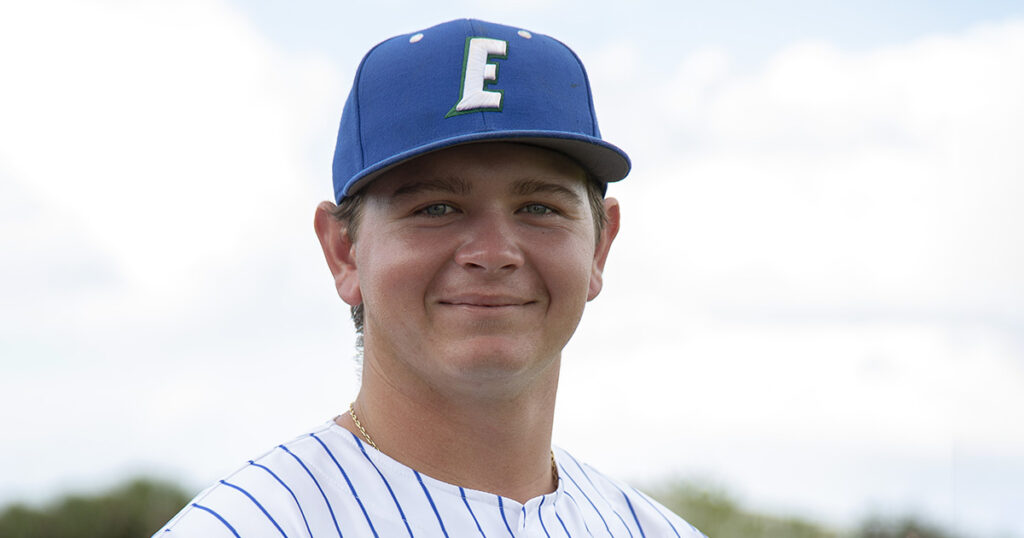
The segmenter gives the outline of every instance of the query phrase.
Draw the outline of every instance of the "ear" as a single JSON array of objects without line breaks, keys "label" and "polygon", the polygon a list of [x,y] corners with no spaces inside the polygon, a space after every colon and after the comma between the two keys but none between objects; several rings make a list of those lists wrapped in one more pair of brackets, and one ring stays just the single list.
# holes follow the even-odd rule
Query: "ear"
[{"label": "ear", "polygon": [[620,207],[618,201],[614,198],[605,198],[604,205],[607,217],[607,222],[598,240],[594,256],[587,300],[592,300],[597,297],[603,287],[603,271],[611,245],[619,230],[620,222]]},{"label": "ear", "polygon": [[354,306],[362,303],[357,270],[354,253],[354,244],[349,235],[346,225],[335,218],[332,213],[336,205],[330,202],[324,201],[319,204],[316,210],[314,220],[314,227],[328,265],[334,279],[338,295],[348,304]]}]

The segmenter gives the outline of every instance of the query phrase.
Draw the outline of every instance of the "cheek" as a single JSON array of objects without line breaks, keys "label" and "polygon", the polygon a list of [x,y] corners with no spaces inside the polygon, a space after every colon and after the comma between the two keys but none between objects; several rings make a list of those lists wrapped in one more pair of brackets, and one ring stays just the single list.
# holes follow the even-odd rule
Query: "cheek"
[{"label": "cheek", "polygon": [[364,244],[374,246],[358,247],[356,253],[360,284],[364,301],[371,310],[374,304],[385,304],[394,305],[386,309],[376,309],[380,312],[392,311],[399,312],[405,309],[400,303],[408,303],[412,301],[423,301],[425,289],[437,273],[439,265],[443,260],[439,247],[412,241],[383,241],[371,235]]},{"label": "cheek", "polygon": [[548,285],[553,293],[557,290],[573,303],[585,304],[589,291],[591,271],[593,264],[593,250],[576,243],[549,250],[557,254],[546,256],[545,261],[545,266],[542,270],[542,275],[547,275]]}]

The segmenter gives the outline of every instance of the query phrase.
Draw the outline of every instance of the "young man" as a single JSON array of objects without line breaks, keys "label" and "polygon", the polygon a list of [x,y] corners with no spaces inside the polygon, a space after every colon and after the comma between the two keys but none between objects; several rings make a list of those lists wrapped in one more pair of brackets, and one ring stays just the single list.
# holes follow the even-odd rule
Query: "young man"
[{"label": "young man", "polygon": [[606,477],[550,444],[561,353],[579,322],[586,302],[596,297],[602,288],[602,269],[619,226],[619,202],[603,196],[607,183],[623,179],[630,169],[626,153],[600,139],[586,75],[577,57],[559,41],[523,30],[474,20],[457,20],[383,42],[368,53],[360,67],[342,117],[334,166],[335,204],[325,201],[316,210],[315,227],[340,297],[351,306],[363,348],[362,385],[348,412],[306,435],[279,446],[198,495],[161,533],[180,536],[537,536],[702,536],[697,530],[638,491]]}]

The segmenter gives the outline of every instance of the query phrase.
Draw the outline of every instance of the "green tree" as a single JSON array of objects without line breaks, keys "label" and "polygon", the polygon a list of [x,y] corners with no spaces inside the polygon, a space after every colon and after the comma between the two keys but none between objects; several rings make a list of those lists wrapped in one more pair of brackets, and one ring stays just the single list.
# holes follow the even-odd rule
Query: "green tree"
[{"label": "green tree", "polygon": [[915,517],[884,518],[876,516],[867,517],[853,529],[831,529],[818,523],[799,518],[761,514],[746,509],[724,491],[717,488],[700,487],[682,480],[672,480],[650,489],[654,497],[712,538],[956,538],[957,535],[936,525]]},{"label": "green tree", "polygon": [[742,509],[737,502],[721,490],[710,488],[700,488],[683,481],[674,481],[652,489],[652,496],[685,519],[711,538],[729,538],[733,537],[754,538],[838,538],[839,534],[809,521],[794,517],[783,517],[759,514]]},{"label": "green tree", "polygon": [[[149,536],[186,504],[191,496],[178,486],[167,482],[139,477],[107,491],[92,495],[68,495],[37,509],[20,503],[0,510],[0,538],[132,538]],[[955,534],[920,519],[912,517],[895,518],[867,517],[854,529],[836,530],[801,518],[762,514],[747,509],[720,488],[701,487],[682,480],[672,480],[649,489],[658,500],[693,524],[711,538],[956,538]]]},{"label": "green tree", "polygon": [[139,478],[98,495],[68,495],[42,508],[34,508],[21,504],[12,505],[0,512],[0,536],[8,538],[135,538],[148,536],[153,533],[188,502],[190,496],[177,486],[166,482]]},{"label": "green tree", "polygon": [[956,538],[954,534],[943,530],[931,524],[912,517],[907,517],[892,519],[887,519],[875,516],[868,516],[860,525],[857,531],[856,538]]}]

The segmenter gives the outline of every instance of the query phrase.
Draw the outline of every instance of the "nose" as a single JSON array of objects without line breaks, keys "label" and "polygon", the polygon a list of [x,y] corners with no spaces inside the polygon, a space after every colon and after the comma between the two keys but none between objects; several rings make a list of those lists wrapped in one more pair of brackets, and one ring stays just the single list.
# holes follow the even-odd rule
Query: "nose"
[{"label": "nose", "polygon": [[524,256],[515,239],[513,225],[500,216],[480,216],[469,223],[465,239],[455,252],[455,262],[467,269],[492,273],[515,270],[523,264]]}]

